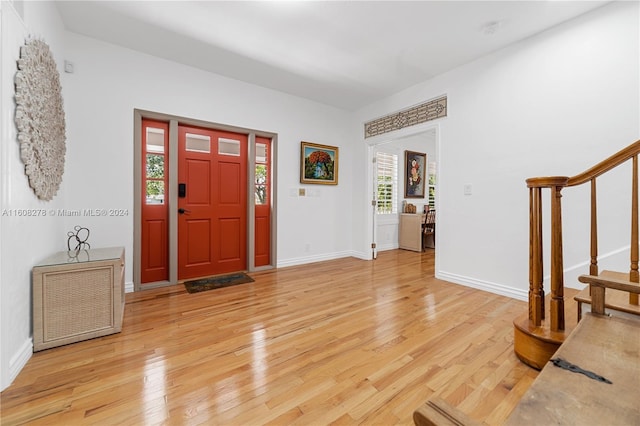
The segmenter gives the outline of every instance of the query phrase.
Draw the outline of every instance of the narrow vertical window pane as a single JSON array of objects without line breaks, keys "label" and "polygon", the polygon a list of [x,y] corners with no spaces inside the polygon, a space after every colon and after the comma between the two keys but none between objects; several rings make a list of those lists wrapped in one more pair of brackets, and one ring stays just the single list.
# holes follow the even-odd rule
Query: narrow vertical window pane
[{"label": "narrow vertical window pane", "polygon": [[266,163],[267,159],[267,148],[266,144],[264,144],[256,143],[256,163]]},{"label": "narrow vertical window pane", "polygon": [[262,164],[257,164],[255,171],[255,201],[256,205],[260,205],[267,204],[267,169],[266,165]]},{"label": "narrow vertical window pane", "polygon": [[164,145],[164,129],[153,128],[151,127],[147,127],[146,134],[146,151],[149,152],[163,153],[165,148]]},{"label": "narrow vertical window pane", "polygon": [[264,185],[256,185],[255,190],[255,204],[258,205],[263,205],[267,204],[267,187]]},{"label": "narrow vertical window pane", "polygon": [[146,183],[146,204],[164,204],[164,196],[165,194],[164,181],[152,180],[148,180]]},{"label": "narrow vertical window pane", "polygon": [[147,154],[146,159],[146,177],[149,178],[163,179],[164,177],[165,164],[164,163],[164,155],[152,154]]}]

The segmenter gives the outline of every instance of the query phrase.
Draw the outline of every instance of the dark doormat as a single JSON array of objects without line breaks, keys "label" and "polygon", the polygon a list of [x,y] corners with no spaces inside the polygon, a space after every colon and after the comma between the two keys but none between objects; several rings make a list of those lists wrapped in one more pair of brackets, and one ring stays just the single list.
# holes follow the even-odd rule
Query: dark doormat
[{"label": "dark doormat", "polygon": [[244,273],[235,273],[231,274],[218,276],[183,282],[188,293],[195,293],[215,289],[232,286],[245,283],[254,282],[254,279]]}]

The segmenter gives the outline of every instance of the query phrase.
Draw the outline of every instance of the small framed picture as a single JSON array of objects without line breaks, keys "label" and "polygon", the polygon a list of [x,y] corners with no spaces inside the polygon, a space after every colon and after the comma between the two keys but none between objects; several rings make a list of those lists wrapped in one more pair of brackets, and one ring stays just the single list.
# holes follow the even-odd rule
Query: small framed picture
[{"label": "small framed picture", "polygon": [[331,146],[312,143],[302,141],[301,147],[300,182],[308,184],[315,184],[338,185],[338,162],[339,148]]},{"label": "small framed picture", "polygon": [[412,151],[405,151],[405,198],[425,198],[425,186],[426,154]]}]

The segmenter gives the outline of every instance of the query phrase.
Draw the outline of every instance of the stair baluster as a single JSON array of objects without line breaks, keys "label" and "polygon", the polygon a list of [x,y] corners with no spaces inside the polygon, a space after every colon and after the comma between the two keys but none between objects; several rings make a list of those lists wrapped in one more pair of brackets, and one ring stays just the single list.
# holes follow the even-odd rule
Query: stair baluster
[{"label": "stair baluster", "polygon": [[[636,283],[640,282],[638,270],[638,257],[639,259],[638,246],[638,155],[634,155],[633,157],[632,188],[632,196],[631,243],[630,256],[631,260],[629,278],[630,281]],[[638,305],[638,293],[629,293],[629,303],[632,304]]]},{"label": "stair baluster", "polygon": [[530,283],[529,294],[529,318],[535,326],[540,326],[545,312],[544,304],[543,269],[542,227],[542,211],[541,188],[537,187],[530,187],[530,241],[529,274]]},{"label": "stair baluster", "polygon": [[597,202],[596,177],[591,180],[591,198],[590,237],[590,255],[591,255],[589,271],[590,275],[598,276],[598,260],[597,262],[598,250],[597,225]]}]

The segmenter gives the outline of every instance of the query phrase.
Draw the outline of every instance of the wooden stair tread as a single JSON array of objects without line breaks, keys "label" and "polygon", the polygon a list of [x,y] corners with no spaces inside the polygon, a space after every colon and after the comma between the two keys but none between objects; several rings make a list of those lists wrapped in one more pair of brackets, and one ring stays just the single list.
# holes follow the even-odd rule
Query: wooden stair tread
[{"label": "wooden stair tread", "polygon": [[[610,309],[637,315],[640,315],[640,305],[630,304],[629,301],[629,293],[624,291],[613,289],[607,289],[605,299],[605,307]],[[629,274],[620,272],[610,271],[602,271],[599,275],[600,277],[624,280],[629,280]],[[584,289],[577,293],[574,299],[578,302],[591,305],[591,298],[588,285]]]},{"label": "wooden stair tread", "polygon": [[505,424],[510,425],[540,424],[542,425],[561,424],[595,425],[616,424],[637,424],[640,419],[640,406],[637,402],[639,393],[637,384],[640,377],[637,360],[640,349],[640,339],[632,338],[640,333],[640,320],[586,314],[575,330],[553,356],[566,360],[587,370],[592,371],[610,380],[612,384],[606,384],[566,370],[561,369],[549,364],[542,371],[520,401]]}]

